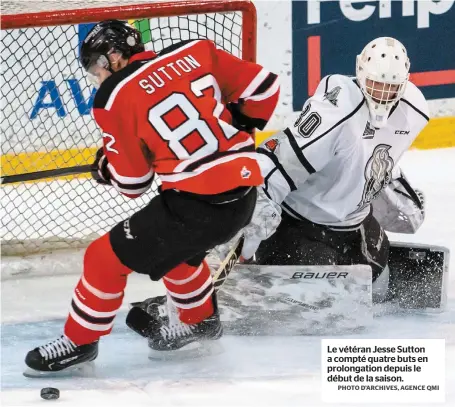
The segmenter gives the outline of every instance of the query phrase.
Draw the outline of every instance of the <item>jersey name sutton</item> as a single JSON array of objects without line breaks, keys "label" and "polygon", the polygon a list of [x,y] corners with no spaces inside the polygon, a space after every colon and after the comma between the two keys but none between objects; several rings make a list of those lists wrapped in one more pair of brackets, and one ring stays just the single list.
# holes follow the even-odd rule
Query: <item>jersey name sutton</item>
[{"label": "jersey name sutton", "polygon": [[297,218],[304,218],[316,223],[334,227],[349,228],[358,226],[370,211],[370,203],[392,179],[399,175],[398,160],[409,147],[428,121],[428,106],[421,92],[412,83],[408,83],[404,96],[392,109],[386,126],[380,129],[373,128],[369,121],[369,110],[363,94],[354,78],[341,75],[330,75],[321,81],[313,97],[308,99],[298,119],[283,131],[264,141],[258,150],[262,155],[261,164],[265,178],[265,190],[271,198],[280,203],[287,213]]},{"label": "jersey name sutton", "polygon": [[267,123],[278,101],[279,85],[277,76],[256,64],[239,59],[219,49],[210,40],[191,40],[179,43],[165,49],[158,54],[148,51],[133,56],[126,67],[105,80],[96,94],[94,104],[94,116],[103,131],[104,151],[107,157],[113,185],[122,193],[130,197],[138,197],[150,187],[155,172],[160,176],[163,190],[172,188],[199,194],[217,194],[243,186],[260,185],[263,181],[252,136],[233,127],[231,114],[225,105],[231,102],[239,103],[241,114],[250,119],[255,127],[261,128]]}]

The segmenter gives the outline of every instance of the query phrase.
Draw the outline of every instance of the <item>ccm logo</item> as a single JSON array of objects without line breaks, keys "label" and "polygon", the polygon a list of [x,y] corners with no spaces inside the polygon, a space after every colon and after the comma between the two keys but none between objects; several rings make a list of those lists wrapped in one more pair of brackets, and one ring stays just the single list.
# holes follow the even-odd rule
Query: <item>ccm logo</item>
[{"label": "ccm logo", "polygon": [[396,130],[395,133],[396,134],[404,135],[408,135],[410,132],[411,131]]}]

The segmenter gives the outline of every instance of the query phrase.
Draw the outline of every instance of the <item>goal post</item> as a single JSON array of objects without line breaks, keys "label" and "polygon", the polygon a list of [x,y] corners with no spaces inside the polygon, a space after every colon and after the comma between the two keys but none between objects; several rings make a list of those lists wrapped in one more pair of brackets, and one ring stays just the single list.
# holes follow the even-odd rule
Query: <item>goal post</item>
[{"label": "goal post", "polygon": [[[160,50],[181,40],[207,38],[215,42],[217,46],[245,60],[256,61],[256,10],[251,0],[175,0],[169,1],[119,0],[51,1],[29,2],[13,0],[1,3],[1,64],[2,68],[0,129],[1,133],[1,164],[2,176],[20,174],[86,165],[92,162],[96,151],[101,145],[101,133],[93,118],[91,111],[95,90],[88,82],[78,59],[81,42],[94,23],[108,19],[118,19],[128,21],[141,31],[147,49]],[[97,184],[85,175],[64,177],[0,186],[2,230],[2,255],[29,254],[55,249],[86,246],[89,242],[148,203],[159,187],[156,183],[144,197],[133,200],[123,197],[111,188]]]}]

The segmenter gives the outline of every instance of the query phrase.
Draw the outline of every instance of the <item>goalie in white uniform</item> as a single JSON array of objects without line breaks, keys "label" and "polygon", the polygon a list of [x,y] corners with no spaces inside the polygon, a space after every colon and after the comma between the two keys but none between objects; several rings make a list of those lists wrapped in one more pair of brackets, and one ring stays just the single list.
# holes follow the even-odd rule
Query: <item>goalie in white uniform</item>
[{"label": "goalie in white uniform", "polygon": [[256,252],[256,263],[267,265],[328,265],[369,264],[372,268],[374,282],[378,279],[388,262],[390,245],[385,231],[414,234],[424,220],[424,195],[411,187],[398,166],[399,160],[428,122],[429,114],[427,103],[421,92],[409,79],[410,64],[405,47],[397,39],[383,37],[371,41],[357,58],[356,77],[330,75],[322,79],[314,95],[307,100],[298,119],[287,128],[264,141],[258,149],[262,156],[261,165],[265,179],[263,191],[260,195],[252,222],[244,231],[246,239],[242,255],[248,259]]},{"label": "goalie in white uniform", "polygon": [[[378,38],[367,45],[357,59],[357,76],[329,75],[322,80],[313,96],[307,100],[299,117],[284,130],[270,137],[259,146],[261,168],[265,179],[264,188],[258,187],[258,198],[251,223],[243,230],[244,240],[242,254],[245,259],[254,258],[260,267],[245,265],[230,275],[231,293],[219,308],[232,307],[234,315],[242,315],[242,327],[248,320],[248,308],[253,308],[253,331],[261,330],[255,325],[257,311],[272,309],[271,299],[276,293],[270,289],[270,277],[266,265],[283,266],[283,276],[289,280],[289,266],[344,265],[366,264],[372,267],[374,301],[397,300],[403,306],[415,308],[443,308],[443,276],[447,259],[446,250],[442,248],[390,244],[385,231],[414,234],[424,220],[424,198],[421,192],[411,187],[398,166],[399,160],[428,122],[428,107],[424,96],[409,80],[410,63],[404,45],[392,38]],[[243,291],[236,294],[236,278],[260,271],[265,273],[264,286],[252,277],[248,280],[255,295],[254,300]],[[149,313],[156,314],[165,304],[164,296],[145,300],[142,305]],[[234,240],[216,248],[221,259],[225,257]],[[297,320],[301,313],[298,308],[296,313],[282,314],[284,320]],[[301,298],[296,294],[290,295],[299,306],[307,300],[304,291]],[[266,300],[260,305],[259,293],[265,293]],[[281,292],[286,281],[278,282]],[[302,287],[314,290],[316,285]],[[266,314],[270,319],[275,311]],[[249,297],[242,302],[242,295]]]}]

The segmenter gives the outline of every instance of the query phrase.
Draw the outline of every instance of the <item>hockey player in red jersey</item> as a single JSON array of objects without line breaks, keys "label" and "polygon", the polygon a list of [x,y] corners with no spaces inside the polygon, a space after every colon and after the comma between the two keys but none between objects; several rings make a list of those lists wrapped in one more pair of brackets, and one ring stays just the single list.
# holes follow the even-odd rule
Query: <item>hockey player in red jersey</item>
[{"label": "hockey player in red jersey", "polygon": [[167,290],[167,297],[176,311],[177,321],[159,318],[144,329],[140,314],[130,313],[129,326],[148,337],[150,348],[158,350],[174,350],[196,341],[218,339],[222,332],[210,270],[205,260],[207,251],[231,238],[250,221],[256,202],[256,186],[264,183],[250,130],[255,128],[262,129],[270,118],[278,101],[279,85],[277,76],[257,64],[243,61],[220,49],[208,40],[190,40],[177,43],[159,52],[145,51],[139,32],[124,22],[111,20],[96,24],[86,37],[81,48],[81,61],[91,80],[99,87],[94,100],[94,116],[103,133],[103,148],[98,151],[92,174],[99,183],[110,184],[123,194],[131,198],[139,197],[151,186],[155,173],[159,175],[162,183],[159,194],[145,207],[90,244],[85,253],[83,273],[75,289],[63,335],[54,341],[30,351],[26,358],[30,375],[67,369],[97,358],[99,337],[110,333],[116,313],[121,306],[128,275],[133,271],[149,275],[152,280],[163,280]]}]

